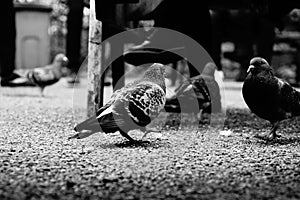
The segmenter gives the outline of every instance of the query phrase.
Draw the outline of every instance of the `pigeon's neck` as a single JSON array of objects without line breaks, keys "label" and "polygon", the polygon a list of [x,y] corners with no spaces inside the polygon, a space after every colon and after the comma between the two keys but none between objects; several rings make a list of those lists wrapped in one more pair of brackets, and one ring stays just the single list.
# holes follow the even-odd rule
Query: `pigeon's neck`
[{"label": "pigeon's neck", "polygon": [[165,70],[163,66],[163,65],[155,63],[151,66],[146,71],[143,77],[143,80],[147,81],[152,82],[159,85],[163,90],[166,94],[165,78],[164,76]]},{"label": "pigeon's neck", "polygon": [[273,77],[274,75],[273,71],[271,70],[265,70],[261,72],[258,74],[258,75],[262,77]]},{"label": "pigeon's neck", "polygon": [[158,77],[154,79],[149,77],[144,77],[144,79],[142,80],[152,82],[160,86],[164,91],[165,92],[166,92],[166,88],[165,81],[164,77]]},{"label": "pigeon's neck", "polygon": [[62,62],[54,61],[52,65],[53,65],[54,68],[61,68],[61,63]]},{"label": "pigeon's neck", "polygon": [[165,79],[163,75],[158,73],[146,72],[144,76],[143,80],[146,81],[152,82],[159,85],[164,91],[165,93],[166,91]]},{"label": "pigeon's neck", "polygon": [[253,77],[259,77],[264,79],[267,78],[273,77],[274,75],[273,71],[268,69],[269,70],[253,70],[251,73]]},{"label": "pigeon's neck", "polygon": [[59,78],[61,77],[62,69],[60,64],[58,63],[53,63],[50,69],[55,75],[58,79]]}]

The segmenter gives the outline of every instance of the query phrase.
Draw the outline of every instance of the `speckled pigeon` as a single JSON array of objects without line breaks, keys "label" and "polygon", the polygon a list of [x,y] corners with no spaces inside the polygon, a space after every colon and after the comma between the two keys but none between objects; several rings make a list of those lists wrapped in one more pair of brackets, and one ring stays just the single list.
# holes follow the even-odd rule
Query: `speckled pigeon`
[{"label": "speckled pigeon", "polygon": [[291,117],[300,115],[300,93],[297,91],[286,82],[274,76],[272,68],[264,58],[256,57],[250,60],[250,65],[247,71],[247,76],[244,82],[242,90],[243,97],[250,110],[254,113],[259,117],[269,121],[272,125],[272,129],[268,134],[256,135],[261,138],[271,140],[280,136],[275,133],[281,120],[287,119]]},{"label": "speckled pigeon", "polygon": [[146,134],[154,130],[146,129],[146,126],[159,114],[160,110],[164,108],[166,97],[165,77],[164,76],[165,70],[163,65],[155,63],[148,68],[141,80],[135,81],[114,92],[109,101],[97,111],[96,115],[77,125],[74,129],[78,133],[68,138],[70,139],[75,138],[79,139],[87,137],[97,132],[113,133],[119,131],[121,135],[128,139],[129,141],[134,143],[138,142],[128,135],[129,130],[139,129]]},{"label": "speckled pigeon", "polygon": [[53,84],[59,81],[61,77],[62,73],[61,69],[68,63],[68,59],[64,54],[60,53],[55,56],[55,57],[52,63],[43,67],[35,68],[31,70],[27,73],[27,77],[31,82],[35,84],[39,87],[41,91],[41,95],[43,96],[43,92],[45,87]]}]

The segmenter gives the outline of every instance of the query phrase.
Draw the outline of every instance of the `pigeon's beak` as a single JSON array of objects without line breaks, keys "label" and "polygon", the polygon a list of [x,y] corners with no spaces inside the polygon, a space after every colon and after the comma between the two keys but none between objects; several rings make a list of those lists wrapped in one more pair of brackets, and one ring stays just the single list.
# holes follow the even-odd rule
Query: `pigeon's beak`
[{"label": "pigeon's beak", "polygon": [[61,67],[66,67],[68,65],[69,61],[67,57],[63,57],[62,60],[61,65],[63,66]]},{"label": "pigeon's beak", "polygon": [[254,66],[252,65],[250,65],[247,70],[247,75],[253,68],[254,70]]},{"label": "pigeon's beak", "polygon": [[69,61],[67,57],[63,57],[63,61],[67,63],[68,61],[69,63]]}]

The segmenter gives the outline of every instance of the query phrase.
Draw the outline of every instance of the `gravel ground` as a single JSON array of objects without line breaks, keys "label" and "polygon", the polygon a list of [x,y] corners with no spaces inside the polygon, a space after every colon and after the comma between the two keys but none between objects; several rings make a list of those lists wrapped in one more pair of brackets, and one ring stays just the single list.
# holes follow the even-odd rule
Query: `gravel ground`
[{"label": "gravel ground", "polygon": [[[78,89],[75,96],[76,102],[73,110],[72,89],[65,88],[61,82],[56,85],[45,89],[46,98],[38,97],[38,90],[34,88],[0,88],[0,199],[149,199],[285,199],[300,199],[300,150],[299,118],[283,122],[281,127],[278,131],[283,137],[274,142],[266,142],[255,138],[254,134],[268,131],[270,126],[267,122],[256,117],[247,110],[237,95],[235,100],[237,108],[231,108],[227,110],[227,118],[225,122],[225,129],[230,129],[233,133],[229,136],[221,136],[218,130],[202,125],[197,129],[187,115],[179,130],[168,129],[164,130],[162,138],[152,133],[147,138],[151,143],[143,146],[130,146],[126,140],[117,134],[110,135],[102,134],[96,134],[86,139],[68,141],[66,138],[73,133],[72,129],[75,123],[85,115],[84,107],[85,103],[80,97],[84,95],[84,86]],[[232,95],[241,93],[235,88],[227,92],[227,96],[234,99]],[[162,124],[166,115],[162,114],[160,120],[154,122],[155,126]],[[143,135],[138,132],[132,132],[133,137],[138,138]]]}]

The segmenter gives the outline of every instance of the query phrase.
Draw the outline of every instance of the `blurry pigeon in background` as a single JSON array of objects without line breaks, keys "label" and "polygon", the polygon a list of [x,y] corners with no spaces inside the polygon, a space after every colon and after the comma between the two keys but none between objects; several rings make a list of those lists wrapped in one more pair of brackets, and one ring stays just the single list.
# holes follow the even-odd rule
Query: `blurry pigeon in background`
[{"label": "blurry pigeon in background", "polygon": [[43,96],[43,92],[45,87],[53,84],[59,81],[62,75],[62,67],[66,66],[68,62],[68,58],[63,54],[61,53],[56,55],[52,63],[43,67],[35,68],[31,70],[27,73],[27,77],[31,82],[35,84],[40,88],[41,92],[41,96]]},{"label": "blurry pigeon in background", "polygon": [[220,90],[219,86],[214,77],[214,74],[217,67],[214,63],[209,62],[205,66],[201,74],[195,77],[189,78],[182,82],[180,86],[175,90],[175,95],[174,95],[166,100],[165,110],[168,112],[173,112],[178,113],[182,112],[189,113],[198,113],[202,110],[208,113],[211,113],[213,107],[215,113],[221,111],[221,101]]},{"label": "blurry pigeon in background", "polygon": [[96,115],[77,125],[74,129],[78,133],[68,138],[70,139],[75,138],[79,139],[87,137],[97,132],[113,133],[117,131],[131,142],[136,143],[138,142],[128,135],[129,130],[138,129],[146,133],[143,137],[144,138],[147,133],[154,130],[146,129],[146,126],[159,114],[160,110],[164,108],[166,97],[165,98],[166,92],[165,79],[164,75],[165,71],[163,64],[152,64],[146,71],[142,79],[137,81],[135,81],[114,92],[109,101],[97,111]]},{"label": "blurry pigeon in background", "polygon": [[272,129],[268,135],[258,135],[258,137],[265,139],[274,139],[280,135],[275,134],[280,121],[291,117],[300,115],[300,93],[293,88],[286,82],[274,76],[272,68],[264,58],[256,57],[250,60],[250,65],[247,72],[248,73],[243,85],[242,91],[243,97],[250,110],[254,113],[261,118],[268,120],[272,125]]}]

